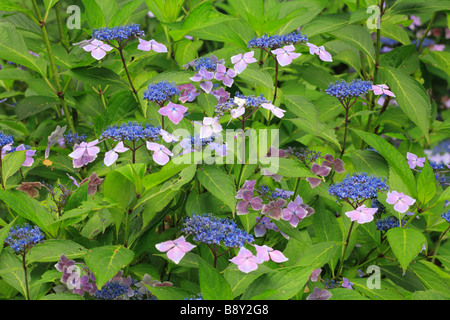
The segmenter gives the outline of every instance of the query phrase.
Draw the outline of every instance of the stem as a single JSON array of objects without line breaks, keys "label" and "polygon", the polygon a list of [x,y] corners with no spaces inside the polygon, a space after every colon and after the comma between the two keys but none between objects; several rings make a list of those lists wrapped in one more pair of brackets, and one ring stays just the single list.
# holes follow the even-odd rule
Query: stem
[{"label": "stem", "polygon": [[343,155],[345,151],[346,142],[347,136],[348,127],[348,123],[349,107],[346,107],[345,110],[345,129],[344,133],[343,146],[341,152],[340,157],[342,160]]},{"label": "stem", "polygon": [[242,165],[246,164],[245,163],[245,137],[244,133],[245,129],[245,118],[243,117],[242,121],[241,119],[242,136]]},{"label": "stem", "polygon": [[433,24],[437,14],[435,11],[428,25],[426,30],[421,39],[419,44],[419,48],[418,50],[419,54],[421,53],[423,48],[423,44],[424,40],[431,28],[432,24]]},{"label": "stem", "polygon": [[42,17],[39,10],[36,0],[32,0],[33,5],[36,15],[37,15],[42,32],[44,41],[46,46],[49,57],[50,66],[51,72],[55,82],[56,88],[56,93],[59,99],[65,115],[67,123],[72,132],[75,132],[75,128],[72,120],[70,116],[69,110],[64,98],[64,95],[62,91],[61,82],[57,72],[57,68],[54,59],[47,31],[45,25],[45,21],[42,21]]},{"label": "stem", "polygon": [[344,249],[341,256],[339,270],[337,274],[338,278],[341,275],[343,268],[345,256],[346,252],[348,248],[348,244],[350,239],[351,234],[355,221],[352,221],[352,222],[349,229],[346,240]]},{"label": "stem", "polygon": [[[435,255],[440,244],[445,234],[450,230],[450,225],[441,235],[435,245],[433,249],[430,253],[431,256],[433,256]],[[435,257],[432,258],[432,263],[434,263],[435,259]]]},{"label": "stem", "polygon": [[22,255],[22,264],[25,275],[25,279],[26,295],[26,300],[30,300],[29,287],[28,282],[28,278],[26,262],[26,253],[25,251]]},{"label": "stem", "polygon": [[277,97],[278,80],[278,67],[279,65],[277,60],[275,59],[276,66],[275,67],[275,73],[274,94],[272,102],[272,104],[274,104]]},{"label": "stem", "polygon": [[[3,171],[2,158],[0,154],[0,177],[2,189],[5,189],[5,183],[3,177]],[[4,147],[0,148],[0,153],[1,155],[1,151],[3,148]]]},{"label": "stem", "polygon": [[69,45],[66,36],[68,34],[64,33],[62,20],[61,13],[61,3],[58,1],[55,5],[55,9],[58,25],[58,29],[60,37],[60,40],[63,46],[65,47],[66,51],[68,51]]},{"label": "stem", "polygon": [[131,87],[131,89],[133,93],[136,97],[137,100],[139,101],[137,94],[137,92],[135,89],[130,76],[129,73],[128,68],[127,68],[125,59],[123,55],[123,49],[120,45],[117,49],[118,49],[126,74]]}]

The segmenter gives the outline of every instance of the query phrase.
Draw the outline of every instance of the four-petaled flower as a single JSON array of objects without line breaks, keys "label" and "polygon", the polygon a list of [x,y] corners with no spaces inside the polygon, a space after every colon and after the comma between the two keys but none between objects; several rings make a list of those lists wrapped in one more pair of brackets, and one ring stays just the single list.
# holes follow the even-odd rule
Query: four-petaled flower
[{"label": "four-petaled flower", "polygon": [[405,194],[401,192],[402,193],[396,192],[398,191],[387,192],[387,197],[386,202],[389,204],[394,205],[394,208],[397,212],[404,213],[408,210],[409,206],[413,205],[414,204],[416,200]]},{"label": "four-petaled flower", "polygon": [[190,243],[185,240],[184,235],[172,241],[171,240],[160,243],[155,245],[158,250],[162,252],[167,252],[167,258],[171,260],[175,263],[178,264],[185,254],[197,246]]},{"label": "four-petaled flower", "polygon": [[321,268],[317,268],[319,269],[315,269],[312,273],[310,277],[310,279],[312,282],[316,282],[318,279],[322,270]]},{"label": "four-petaled flower", "polygon": [[222,81],[225,86],[230,87],[231,87],[234,81],[233,77],[236,77],[236,72],[232,69],[227,69],[224,65],[218,64],[214,78],[217,80]]},{"label": "four-petaled flower", "polygon": [[200,129],[200,138],[202,139],[211,137],[214,134],[218,133],[222,131],[222,127],[219,122],[219,118],[217,117],[211,118],[213,117],[204,117],[203,119],[202,126]]},{"label": "four-petaled flower", "polygon": [[78,168],[82,167],[93,161],[97,158],[97,154],[100,152],[100,148],[96,146],[99,142],[97,138],[96,140],[87,143],[83,142],[74,146],[74,151],[68,155],[73,159],[73,167]]},{"label": "four-petaled flower", "polygon": [[407,156],[408,164],[411,169],[415,169],[417,165],[419,167],[424,167],[425,159],[424,157],[420,158],[416,155],[412,153],[408,152],[407,151]]},{"label": "four-petaled flower", "polygon": [[214,72],[208,71],[205,67],[201,67],[197,74],[190,78],[190,80],[196,82],[200,82],[200,88],[204,90],[206,93],[210,93],[213,87],[213,83],[209,80],[212,80],[214,76]]},{"label": "four-petaled flower", "polygon": [[262,199],[259,197],[253,197],[253,191],[248,190],[244,190],[242,193],[242,201],[237,202],[237,214],[240,215],[247,214],[249,213],[248,208],[250,206],[254,209],[252,210],[258,211],[262,209],[263,208]]},{"label": "four-petaled flower", "polygon": [[163,44],[159,43],[154,40],[147,41],[139,38],[139,44],[137,48],[138,49],[144,51],[150,51],[152,50],[158,53],[162,53],[167,52],[167,47]]},{"label": "four-petaled flower", "polygon": [[284,114],[285,110],[281,109],[282,108],[277,107],[271,103],[262,103],[261,106],[262,107],[272,112],[276,117],[281,118],[285,115]]},{"label": "four-petaled flower", "polygon": [[290,259],[285,257],[283,253],[278,250],[274,250],[273,248],[269,247],[266,245],[261,246],[257,245],[254,245],[256,249],[257,254],[256,256],[262,260],[267,261],[271,260],[277,263],[281,263],[286,261]]},{"label": "four-petaled flower", "polygon": [[129,149],[125,147],[122,141],[120,141],[113,149],[105,153],[105,155],[104,162],[106,166],[109,166],[113,164],[118,158],[118,153],[122,153],[128,151]]},{"label": "four-petaled flower", "polygon": [[283,220],[288,221],[295,228],[302,219],[306,217],[308,213],[306,209],[302,206],[303,202],[302,198],[298,195],[297,195],[296,199],[288,204],[287,208],[283,209],[282,218]]},{"label": "four-petaled flower", "polygon": [[279,198],[281,199],[279,199],[275,201],[271,201],[267,204],[264,204],[263,208],[262,209],[262,213],[267,215],[276,220],[280,220],[280,218],[282,214],[282,210],[286,203],[285,199]]},{"label": "four-petaled flower", "polygon": [[275,50],[270,51],[277,56],[276,57],[276,58],[278,62],[281,66],[286,66],[292,63],[293,60],[297,58],[302,54],[294,52],[295,48],[293,45],[288,45],[281,48],[279,48]]},{"label": "four-petaled flower", "polygon": [[390,91],[388,86],[384,84],[380,84],[378,85],[372,85],[372,89],[375,95],[380,95],[384,94],[393,97],[395,97],[395,95],[394,93]]},{"label": "four-petaled flower", "polygon": [[34,163],[34,159],[32,157],[35,155],[36,151],[37,150],[26,149],[25,145],[22,144],[15,148],[15,151],[25,151],[26,158],[22,165],[23,166],[29,167]]},{"label": "four-petaled flower", "polygon": [[167,148],[163,145],[152,142],[147,141],[146,144],[147,149],[154,152],[152,157],[155,162],[160,165],[164,165],[170,160],[169,156],[173,156],[173,153]]},{"label": "four-petaled flower", "polygon": [[264,261],[262,259],[256,256],[249,250],[244,247],[241,247],[239,252],[238,255],[231,259],[229,260],[233,263],[237,265],[239,270],[245,273],[248,273],[257,269],[258,268],[258,264],[260,264]]},{"label": "four-petaled flower", "polygon": [[199,95],[200,95],[200,92],[196,92],[196,89],[194,85],[192,84],[183,84],[185,85],[180,85],[177,87],[180,92],[180,96],[179,100],[183,103],[188,102],[186,101],[191,102]]},{"label": "four-petaled flower", "polygon": [[332,58],[331,54],[325,50],[324,46],[319,46],[319,47],[311,43],[307,42],[306,45],[309,47],[309,51],[311,55],[317,54],[322,61],[331,62],[333,61]]},{"label": "four-petaled flower", "polygon": [[159,109],[158,112],[159,113],[164,116],[167,116],[174,124],[178,124],[183,118],[185,113],[187,112],[188,108],[184,106],[179,104],[175,104],[171,102],[170,101],[167,105]]},{"label": "four-petaled flower", "polygon": [[89,44],[85,45],[82,47],[85,51],[90,52],[91,52],[92,57],[96,59],[96,60],[100,60],[105,57],[106,53],[110,51],[114,48],[106,44],[99,40],[95,39],[91,41],[90,40]]},{"label": "four-petaled flower", "polygon": [[254,51],[253,51],[242,54],[239,54],[231,57],[231,61],[234,66],[234,71],[238,74],[242,73],[247,67],[248,64],[257,62],[257,61],[254,57]]},{"label": "four-petaled flower", "polygon": [[378,209],[379,208],[367,208],[366,205],[361,205],[354,210],[352,211],[347,212],[344,214],[352,220],[350,221],[355,221],[360,224],[362,224],[367,223],[372,221],[374,215]]}]

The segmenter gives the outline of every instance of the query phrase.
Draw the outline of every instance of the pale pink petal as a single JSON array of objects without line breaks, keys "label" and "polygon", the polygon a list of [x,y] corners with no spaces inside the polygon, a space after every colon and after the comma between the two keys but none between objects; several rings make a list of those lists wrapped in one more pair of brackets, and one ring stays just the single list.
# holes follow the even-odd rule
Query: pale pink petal
[{"label": "pale pink petal", "polygon": [[106,166],[110,166],[111,165],[118,159],[118,154],[114,151],[116,150],[111,150],[105,153],[105,155],[104,162]]},{"label": "pale pink petal", "polygon": [[173,248],[174,246],[174,242],[171,240],[169,240],[155,245],[158,251],[163,252],[165,252]]}]

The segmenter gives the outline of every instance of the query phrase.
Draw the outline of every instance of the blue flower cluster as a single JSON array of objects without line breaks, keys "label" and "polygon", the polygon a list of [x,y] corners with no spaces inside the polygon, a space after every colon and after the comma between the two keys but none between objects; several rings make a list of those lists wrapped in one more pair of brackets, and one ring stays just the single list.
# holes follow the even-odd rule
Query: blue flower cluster
[{"label": "blue flower cluster", "polygon": [[144,100],[152,101],[160,104],[165,102],[169,100],[173,96],[179,95],[180,91],[179,90],[174,82],[170,83],[166,80],[167,81],[161,81],[154,83],[148,85],[148,90],[144,91]]},{"label": "blue flower cluster", "polygon": [[77,135],[79,134],[77,133],[73,133],[70,129],[67,134],[64,135],[64,140],[66,145],[70,146],[74,146],[76,144],[80,144],[80,143],[85,141],[87,137],[86,134]]},{"label": "blue flower cluster", "polygon": [[202,57],[198,59],[194,62],[193,69],[194,67],[195,71],[198,71],[203,67],[208,70],[211,71],[216,71],[218,62],[216,59],[212,59],[208,57]]},{"label": "blue flower cluster", "polygon": [[347,199],[359,202],[359,201],[367,199],[372,199],[377,197],[377,192],[383,191],[387,191],[388,187],[385,181],[375,176],[370,176],[366,173],[354,173],[352,174],[348,174],[346,178],[342,181],[331,185],[328,190],[329,194],[336,196],[341,199]]},{"label": "blue flower cluster", "polygon": [[125,26],[118,26],[111,28],[104,28],[96,29],[92,30],[92,34],[95,39],[103,41],[108,41],[115,40],[119,41],[144,36],[144,31],[141,30],[139,24],[133,24]]},{"label": "blue flower cluster", "polygon": [[446,212],[441,214],[441,217],[447,221],[449,224],[450,222],[450,210]]},{"label": "blue flower cluster", "polygon": [[352,98],[361,96],[363,94],[367,93],[372,87],[372,81],[366,81],[359,79],[355,79],[349,83],[344,80],[338,81],[329,85],[328,89],[325,90],[326,93],[337,98],[341,100],[348,98]]},{"label": "blue flower cluster", "polygon": [[450,152],[450,139],[446,139],[448,140],[444,140],[439,143],[433,149],[433,153],[441,153]]},{"label": "blue flower cluster", "polygon": [[438,163],[434,161],[429,161],[430,165],[433,170],[439,170],[444,169],[444,164],[442,163]]},{"label": "blue flower cluster", "polygon": [[294,193],[293,191],[289,191],[276,188],[274,192],[273,190],[271,193],[271,198],[273,199],[280,198],[285,199],[289,199]]},{"label": "blue flower cluster", "polygon": [[376,208],[378,209],[376,213],[379,214],[385,213],[386,211],[386,207],[377,199],[373,199],[371,202],[371,208]]},{"label": "blue flower cluster", "polygon": [[130,289],[130,286],[123,283],[119,281],[110,281],[104,285],[101,289],[102,290],[97,290],[93,296],[97,299],[100,300],[110,300],[119,299],[128,294]]},{"label": "blue flower cluster", "polygon": [[435,173],[435,177],[438,183],[442,186],[444,186],[450,183],[450,178],[444,174],[442,173]]},{"label": "blue flower cluster", "polygon": [[223,219],[215,217],[210,214],[196,215],[195,214],[191,217],[185,217],[181,231],[186,234],[192,234],[194,237],[194,241],[210,244],[221,244],[221,241],[227,247],[239,248],[244,246],[246,242],[251,244],[254,240],[253,236],[245,231],[240,229],[235,222],[227,218]]},{"label": "blue flower cluster", "polygon": [[202,295],[201,293],[196,296],[194,295],[190,297],[185,298],[184,300],[204,300]]},{"label": "blue flower cluster", "polygon": [[201,146],[203,147],[214,141],[214,137],[213,136],[205,138],[200,138],[200,136],[199,135],[195,135],[190,137],[190,144],[192,148]]},{"label": "blue flower cluster", "polygon": [[339,287],[341,285],[340,281],[332,279],[324,279],[323,281],[325,285],[325,286],[327,289],[331,289]]},{"label": "blue flower cluster", "polygon": [[[381,232],[386,232],[391,229],[395,227],[399,227],[399,221],[396,217],[392,216],[389,216],[383,219],[379,219],[376,223],[376,228]],[[404,225],[405,221],[402,221],[402,225]]]},{"label": "blue flower cluster", "polygon": [[123,141],[154,140],[158,140],[161,128],[156,127],[149,123],[146,123],[144,127],[142,123],[134,121],[130,121],[127,123],[121,124],[120,126],[116,125],[112,125],[107,127],[101,135],[101,139],[112,139],[118,141]]},{"label": "blue flower cluster", "polygon": [[321,152],[318,152],[310,150],[306,148],[294,147],[289,146],[286,150],[286,155],[293,158],[298,159],[305,162],[310,162],[314,161],[320,157],[321,157]]},{"label": "blue flower cluster", "polygon": [[39,243],[44,242],[45,236],[42,232],[38,226],[30,226],[29,224],[25,224],[22,226],[17,226],[12,228],[9,232],[4,242],[11,247],[15,252],[23,254],[27,252],[31,247]]},{"label": "blue flower cluster", "polygon": [[11,135],[5,134],[2,132],[0,132],[0,149],[4,147],[5,145],[12,144],[14,139],[15,138]]},{"label": "blue flower cluster", "polygon": [[257,37],[252,38],[248,43],[247,48],[257,48],[274,49],[282,47],[286,45],[299,43],[308,41],[308,38],[304,35],[302,35],[299,31],[295,31],[285,35],[273,35],[271,36],[267,34],[264,35],[259,38]]},{"label": "blue flower cluster", "polygon": [[270,101],[265,99],[263,94],[262,93],[258,96],[253,95],[249,96],[242,95],[241,93],[237,92],[236,91],[235,97],[246,100],[245,105],[245,106],[252,107],[257,108],[255,107],[260,107],[262,103],[270,103]]}]

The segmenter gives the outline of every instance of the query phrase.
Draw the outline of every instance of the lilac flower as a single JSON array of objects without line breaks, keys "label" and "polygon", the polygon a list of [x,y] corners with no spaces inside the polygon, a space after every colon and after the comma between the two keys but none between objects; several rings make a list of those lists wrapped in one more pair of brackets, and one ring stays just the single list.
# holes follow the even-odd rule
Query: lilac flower
[{"label": "lilac flower", "polygon": [[321,290],[320,288],[316,287],[315,287],[313,291],[306,299],[307,300],[329,300],[332,296],[332,294],[328,291],[325,289]]},{"label": "lilac flower", "polygon": [[386,202],[389,204],[394,205],[394,208],[397,212],[404,213],[408,210],[409,206],[413,205],[416,201],[416,200],[405,194],[401,192],[402,193],[396,192],[398,191],[387,192],[387,197]]},{"label": "lilac flower", "polygon": [[237,191],[236,199],[244,199],[244,197],[243,192],[248,191],[249,191],[253,192],[256,184],[256,180],[246,180],[243,185],[241,189]]},{"label": "lilac flower", "polygon": [[160,129],[160,135],[162,136],[163,140],[167,142],[167,143],[171,143],[176,142],[180,139],[179,138],[172,134],[162,129]]},{"label": "lilac flower", "polygon": [[82,47],[85,51],[90,52],[91,52],[92,57],[96,59],[96,60],[100,60],[105,57],[106,53],[110,51],[114,48],[106,44],[99,40],[95,39],[88,44]]},{"label": "lilac flower", "polygon": [[233,77],[236,77],[236,72],[232,69],[227,69],[224,65],[218,64],[214,78],[219,81],[222,81],[225,86],[230,87],[231,87],[234,81]]},{"label": "lilac flower", "polygon": [[347,212],[344,214],[352,220],[350,221],[357,221],[358,224],[362,224],[370,222],[373,220],[373,216],[378,209],[376,208],[367,208],[366,205],[362,205],[352,211]]},{"label": "lilac flower", "polygon": [[285,110],[281,109],[282,108],[277,107],[271,103],[262,103],[261,106],[262,107],[272,112],[276,117],[281,118],[285,115],[284,114]]},{"label": "lilac flower", "polygon": [[163,44],[159,43],[152,39],[153,40],[147,41],[140,38],[139,39],[139,44],[137,48],[139,50],[146,51],[150,51],[152,50],[158,53],[162,53],[167,52],[167,47]]},{"label": "lilac flower", "polygon": [[213,117],[204,117],[203,119],[202,126],[200,129],[200,138],[206,138],[210,137],[214,134],[221,132],[223,129],[219,122],[219,118],[217,117],[211,118]]},{"label": "lilac flower", "polygon": [[377,85],[372,85],[372,89],[375,95],[382,95],[384,94],[393,97],[395,97],[395,94],[390,91],[388,86],[384,84],[381,84]]},{"label": "lilac flower", "polygon": [[258,222],[254,229],[255,236],[257,237],[261,237],[265,235],[267,231],[267,229],[276,231],[280,231],[279,230],[269,217],[265,217],[259,218],[261,217],[255,217],[256,221]]},{"label": "lilac flower", "polygon": [[195,246],[185,240],[184,235],[172,241],[171,240],[160,243],[155,245],[158,250],[162,252],[167,252],[167,257],[175,263],[178,264],[181,259],[183,258],[186,253],[192,250]]},{"label": "lilac flower", "polygon": [[80,144],[75,144],[73,152],[69,154],[69,157],[73,158],[73,164],[74,168],[79,168],[84,166],[93,161],[97,158],[97,154],[100,152],[100,148],[96,146],[99,142],[98,140],[95,140],[89,143],[83,142]]},{"label": "lilac flower", "polygon": [[227,155],[228,146],[226,143],[222,144],[212,142],[208,144],[208,147],[216,152],[215,153],[215,154],[221,157],[223,157]]},{"label": "lilac flower", "polygon": [[179,100],[183,103],[188,102],[186,101],[192,102],[199,94],[200,96],[200,92],[196,92],[196,89],[194,85],[192,84],[183,84],[185,85],[180,85],[179,84],[178,89],[180,92],[180,96]]},{"label": "lilac flower", "polygon": [[200,82],[200,86],[206,93],[210,93],[213,87],[213,83],[209,80],[212,80],[214,76],[214,73],[210,71],[203,67],[201,67],[197,74],[190,78],[190,80],[196,82]]},{"label": "lilac flower", "polygon": [[342,288],[343,287],[349,289],[353,289],[353,283],[350,282],[347,278],[343,278]]},{"label": "lilac flower", "polygon": [[410,19],[412,19],[412,23],[408,26],[409,29],[414,30],[415,30],[416,26],[421,26],[422,23],[420,18],[416,16],[412,15],[411,14]]},{"label": "lilac flower", "polygon": [[113,149],[107,152],[106,152],[104,160],[105,165],[108,166],[112,165],[118,158],[118,153],[122,153],[128,151],[129,149],[125,147],[122,141],[120,141]]},{"label": "lilac flower", "polygon": [[258,268],[258,264],[260,264],[264,261],[262,259],[256,256],[254,256],[252,252],[244,247],[241,247],[239,252],[237,256],[229,260],[233,263],[237,265],[239,270],[245,273],[248,273],[257,269]]},{"label": "lilac flower", "polygon": [[264,205],[262,209],[262,213],[267,215],[276,220],[280,220],[280,218],[282,214],[282,210],[286,204],[286,200],[284,199],[279,199],[275,201],[271,201],[267,204],[264,204]]},{"label": "lilac flower", "polygon": [[328,154],[324,155],[325,161],[322,162],[322,165],[328,166],[333,168],[334,169],[336,173],[342,173],[346,171],[344,166],[345,166],[344,162],[341,159],[337,158],[335,159],[332,155]]},{"label": "lilac flower", "polygon": [[174,124],[178,124],[183,118],[185,113],[187,112],[188,108],[183,106],[179,104],[175,104],[170,101],[169,102],[166,106],[159,109],[158,112],[159,113],[164,116],[167,116]]},{"label": "lilac flower", "polygon": [[227,102],[228,101],[230,97],[230,93],[226,91],[223,87],[221,87],[217,90],[212,91],[212,94],[217,98],[218,102],[218,104],[222,104]]},{"label": "lilac flower", "polygon": [[242,54],[239,54],[231,57],[231,61],[234,66],[234,71],[238,74],[242,73],[247,67],[248,64],[257,62],[257,61],[254,57],[254,51],[253,51]]},{"label": "lilac flower", "polygon": [[259,197],[253,197],[253,191],[246,190],[248,191],[242,191],[242,198],[243,200],[238,202],[237,205],[237,215],[249,214],[248,207],[251,206],[253,210],[258,211],[262,209],[263,208],[262,199]]},{"label": "lilac flower", "polygon": [[61,139],[65,139],[63,135],[66,129],[66,126],[63,126],[62,128],[58,125],[54,131],[52,132],[48,138],[48,142],[47,147],[45,151],[45,158],[48,158],[50,152],[50,148],[53,144],[58,143]]},{"label": "lilac flower", "polygon": [[286,221],[290,221],[288,222],[295,228],[302,219],[306,217],[308,213],[305,208],[300,205],[304,204],[302,199],[298,194],[295,200],[296,201],[292,201],[288,204],[287,208],[283,209],[282,217],[281,218]]},{"label": "lilac flower", "polygon": [[257,258],[259,258],[264,261],[268,261],[271,260],[277,263],[281,263],[289,260],[289,259],[285,257],[283,253],[278,250],[274,250],[273,248],[269,247],[266,245],[261,246],[257,245],[254,245],[256,249],[257,253]]},{"label": "lilac flower", "polygon": [[315,269],[312,273],[310,277],[310,279],[312,282],[316,282],[318,279],[322,270],[321,268],[317,268],[319,269]]},{"label": "lilac flower", "polygon": [[280,48],[270,51],[277,56],[276,57],[276,58],[278,62],[281,66],[286,66],[292,63],[293,60],[297,58],[302,54],[300,53],[296,53],[294,52],[295,48],[293,45],[288,45],[281,48]]},{"label": "lilac flower", "polygon": [[424,167],[425,159],[425,157],[419,158],[418,157],[418,156],[412,153],[408,152],[407,151],[407,156],[408,164],[411,169],[415,169],[417,165],[419,167]]},{"label": "lilac flower", "polygon": [[31,150],[26,148],[25,145],[22,144],[15,148],[15,151],[24,151],[25,149],[26,158],[22,165],[23,166],[29,167],[34,163],[34,159],[32,157],[35,155],[36,151],[37,150]]},{"label": "lilac flower", "polygon": [[331,54],[325,50],[324,46],[317,47],[317,46],[311,43],[307,42],[306,44],[309,48],[309,51],[311,55],[317,54],[322,61],[331,62],[333,61],[332,58]]},{"label": "lilac flower", "polygon": [[62,272],[67,268],[75,265],[75,261],[73,260],[69,260],[66,255],[62,254],[61,253],[60,259],[56,265],[55,263],[55,268],[60,272]]},{"label": "lilac flower", "polygon": [[173,153],[163,145],[152,142],[147,141],[146,144],[147,149],[154,152],[152,157],[155,162],[160,165],[164,165],[170,160],[169,156],[173,156]]}]

